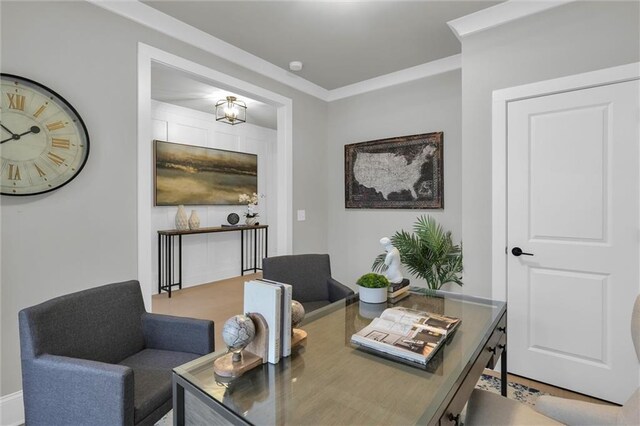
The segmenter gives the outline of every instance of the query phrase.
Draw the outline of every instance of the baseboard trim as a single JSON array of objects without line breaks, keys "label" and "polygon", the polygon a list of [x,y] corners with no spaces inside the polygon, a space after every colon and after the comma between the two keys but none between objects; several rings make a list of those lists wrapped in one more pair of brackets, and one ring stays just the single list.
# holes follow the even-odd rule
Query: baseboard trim
[{"label": "baseboard trim", "polygon": [[0,397],[0,424],[3,426],[18,426],[24,424],[24,413],[23,392],[19,391]]}]

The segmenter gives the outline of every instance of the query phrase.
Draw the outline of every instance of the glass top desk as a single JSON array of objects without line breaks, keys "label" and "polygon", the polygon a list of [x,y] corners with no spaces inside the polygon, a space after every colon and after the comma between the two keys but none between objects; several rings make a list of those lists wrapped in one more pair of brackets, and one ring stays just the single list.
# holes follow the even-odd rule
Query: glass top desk
[{"label": "glass top desk", "polygon": [[340,301],[309,314],[301,327],[309,334],[305,346],[293,351],[291,356],[274,365],[264,364],[227,383],[223,383],[214,377],[213,360],[223,354],[224,349],[173,369],[174,425],[252,424],[257,425],[334,425],[457,424],[460,414],[485,366],[493,367],[502,354],[503,395],[506,391],[506,303],[438,291],[438,297],[414,294],[394,305],[440,313],[463,319],[460,327],[425,367],[414,367],[356,348],[349,343],[351,335],[364,327],[391,304],[372,305],[359,302],[356,297]]}]

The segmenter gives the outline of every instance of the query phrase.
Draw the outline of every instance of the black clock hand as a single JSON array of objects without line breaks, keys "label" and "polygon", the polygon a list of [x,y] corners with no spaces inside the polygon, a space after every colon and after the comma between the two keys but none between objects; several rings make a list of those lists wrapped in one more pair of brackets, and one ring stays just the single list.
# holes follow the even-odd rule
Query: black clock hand
[{"label": "black clock hand", "polygon": [[13,135],[14,133],[5,126],[1,124],[0,125],[4,130],[5,130]]},{"label": "black clock hand", "polygon": [[40,132],[40,128],[36,126],[32,126],[29,131],[25,132],[19,135],[22,136],[23,136],[27,134],[32,133],[36,134]]},{"label": "black clock hand", "polygon": [[20,134],[12,134],[12,137],[0,141],[0,144],[12,140],[19,140],[21,137],[26,135],[32,133],[36,134],[40,132],[40,128],[36,126],[32,126],[29,130]]}]

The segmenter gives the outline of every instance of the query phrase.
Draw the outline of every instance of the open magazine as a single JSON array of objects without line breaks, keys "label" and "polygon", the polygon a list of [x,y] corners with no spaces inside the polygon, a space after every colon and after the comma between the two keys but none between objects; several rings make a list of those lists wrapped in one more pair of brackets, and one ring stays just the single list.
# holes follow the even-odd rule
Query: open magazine
[{"label": "open magazine", "polygon": [[461,321],[460,319],[401,307],[394,307],[384,310],[380,317],[376,318],[366,327],[351,337],[351,342],[356,345],[376,351],[414,363],[425,365],[452,332],[457,328]]}]

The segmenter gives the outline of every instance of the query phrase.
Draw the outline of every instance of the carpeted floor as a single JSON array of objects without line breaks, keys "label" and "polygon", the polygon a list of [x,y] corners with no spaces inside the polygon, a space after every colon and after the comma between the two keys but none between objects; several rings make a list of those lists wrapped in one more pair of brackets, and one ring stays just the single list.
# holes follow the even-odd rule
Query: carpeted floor
[{"label": "carpeted floor", "polygon": [[[513,399],[532,406],[535,405],[535,400],[541,395],[547,394],[536,389],[527,387],[510,381],[508,384],[507,392],[508,398]],[[476,388],[500,394],[500,379],[489,375],[483,374],[476,386]],[[171,410],[165,417],[158,422],[155,426],[171,426],[173,423],[173,414]]]}]

